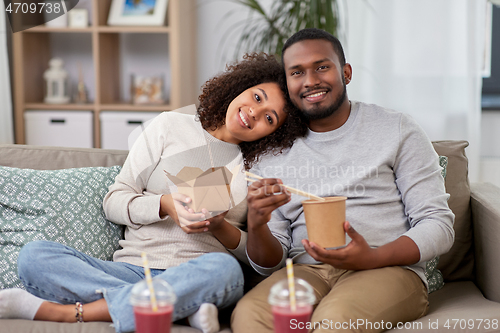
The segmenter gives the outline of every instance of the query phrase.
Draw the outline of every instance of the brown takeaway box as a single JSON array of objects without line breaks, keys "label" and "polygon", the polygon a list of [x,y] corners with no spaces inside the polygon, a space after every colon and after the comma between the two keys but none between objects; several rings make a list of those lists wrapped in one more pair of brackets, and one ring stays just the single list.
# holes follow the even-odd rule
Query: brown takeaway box
[{"label": "brown takeaway box", "polygon": [[211,168],[205,171],[195,167],[184,167],[176,176],[172,175],[165,171],[166,176],[177,186],[178,192],[187,195],[193,200],[188,206],[196,212],[200,212],[203,207],[212,212],[221,212],[226,211],[234,205],[231,193],[230,185],[234,174],[240,169],[239,165],[234,168],[232,172],[225,167],[219,167]]}]

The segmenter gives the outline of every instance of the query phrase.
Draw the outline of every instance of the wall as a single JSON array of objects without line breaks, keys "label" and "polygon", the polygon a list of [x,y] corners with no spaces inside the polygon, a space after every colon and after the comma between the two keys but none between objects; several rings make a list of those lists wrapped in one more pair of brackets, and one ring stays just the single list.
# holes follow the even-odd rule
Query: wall
[{"label": "wall", "polygon": [[[5,144],[14,142],[14,132],[12,124],[13,124],[12,104],[11,97],[10,76],[7,47],[7,32],[11,29],[6,26],[6,15],[0,13],[0,144],[4,143]],[[4,11],[5,9],[3,1],[0,5],[0,11]]]},{"label": "wall", "polygon": [[490,182],[500,187],[500,110],[493,111],[483,111],[482,114],[481,142],[482,142],[481,149],[481,177],[480,181],[486,182]]},{"label": "wall", "polygon": [[[222,41],[227,30],[239,21],[245,20],[248,13],[232,1],[224,0],[198,0],[198,51],[200,55],[198,59],[198,79],[200,87],[208,79],[224,69],[224,63],[233,58],[237,34],[232,35],[233,39],[229,40],[222,47]],[[494,183],[500,186],[500,111],[486,111],[482,113],[480,177],[478,181],[485,181]],[[356,48],[357,44],[348,42],[352,38],[366,38],[366,35],[359,34],[366,22],[358,19],[356,13],[349,13],[349,25],[351,29],[347,33],[351,36],[344,45],[347,56],[359,54],[363,54],[362,50]],[[266,5],[270,5],[271,1],[260,1]],[[225,16],[232,11],[233,15],[228,18]],[[363,7],[367,4],[363,2]]]},{"label": "wall", "polygon": [[[226,62],[233,59],[237,37],[236,33],[223,44],[225,33],[237,23],[246,19],[248,13],[238,5],[231,1],[225,0],[198,0],[198,54],[198,83],[199,87],[207,80],[223,70]],[[482,141],[481,152],[481,172],[480,181],[488,181],[500,185],[500,110],[498,111],[483,111],[481,137]],[[1,95],[0,103],[10,102],[10,98]],[[8,77],[8,69],[1,68],[2,77]],[[347,53],[357,51],[346,46]],[[264,0],[264,4],[271,5],[271,0]],[[231,17],[227,17],[228,13],[232,13]],[[5,47],[3,41],[1,47]],[[0,114],[0,118],[6,115]],[[0,91],[8,91],[4,89]]]},{"label": "wall", "polygon": [[[197,47],[199,55],[198,60],[198,78],[199,86],[218,73],[224,70],[225,63],[230,62],[235,60],[235,52],[237,40],[241,34],[238,29],[239,23],[247,19],[248,11],[242,6],[237,4],[233,1],[227,0],[198,0],[198,42]],[[272,0],[259,0],[260,3],[267,8],[272,4]],[[237,57],[241,59],[242,52]]]}]

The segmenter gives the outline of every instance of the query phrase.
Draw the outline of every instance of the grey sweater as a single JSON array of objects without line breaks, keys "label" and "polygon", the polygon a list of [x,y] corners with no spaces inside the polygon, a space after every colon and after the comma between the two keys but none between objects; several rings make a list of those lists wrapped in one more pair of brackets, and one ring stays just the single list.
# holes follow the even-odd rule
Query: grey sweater
[{"label": "grey sweater", "polygon": [[[346,196],[346,219],[366,240],[371,247],[378,247],[405,235],[412,239],[420,249],[420,262],[410,267],[427,284],[424,274],[425,262],[449,250],[454,240],[454,215],[446,204],[449,197],[445,190],[437,155],[425,133],[413,119],[407,115],[364,103],[352,102],[351,113],[345,124],[336,130],[320,133],[310,131],[306,137],[298,139],[290,150],[279,156],[265,157],[251,171],[262,176],[281,178],[286,185],[321,196]],[[317,264],[315,260],[304,251],[301,240],[307,238],[305,220],[301,203],[305,198],[293,194],[291,202],[274,211],[268,225],[274,236],[281,242],[284,252],[281,263],[275,267],[265,268],[250,262],[259,273],[266,275],[282,267],[288,254],[296,263]]]},{"label": "grey sweater", "polygon": [[[125,239],[120,241],[121,249],[115,252],[113,260],[142,266],[141,252],[146,252],[151,268],[164,269],[175,266],[209,252],[226,252],[228,251],[211,233],[193,234],[186,234],[169,215],[161,220],[159,215],[161,195],[170,193],[176,187],[167,179],[164,170],[175,176],[184,166],[198,167],[205,171],[213,166],[226,166],[230,170],[239,165],[243,166],[241,153],[238,145],[221,141],[210,135],[192,115],[186,115],[171,111],[160,114],[143,131],[131,149],[120,173],[104,198],[103,207],[107,218],[115,223],[125,225]],[[246,218],[246,183],[241,168],[236,180],[231,187],[235,205],[224,218],[237,227],[241,227]],[[245,247],[247,234],[242,232],[239,245],[232,253],[246,262]]]}]

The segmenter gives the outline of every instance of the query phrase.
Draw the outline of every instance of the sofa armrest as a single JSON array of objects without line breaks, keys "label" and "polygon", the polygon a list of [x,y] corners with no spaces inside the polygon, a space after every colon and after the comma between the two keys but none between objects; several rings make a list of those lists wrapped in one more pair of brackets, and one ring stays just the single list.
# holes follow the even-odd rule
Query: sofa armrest
[{"label": "sofa armrest", "polygon": [[476,282],[478,286],[486,298],[500,303],[500,284],[498,283],[500,276],[500,188],[492,184],[486,183],[471,184],[471,203],[474,239],[475,262]]}]

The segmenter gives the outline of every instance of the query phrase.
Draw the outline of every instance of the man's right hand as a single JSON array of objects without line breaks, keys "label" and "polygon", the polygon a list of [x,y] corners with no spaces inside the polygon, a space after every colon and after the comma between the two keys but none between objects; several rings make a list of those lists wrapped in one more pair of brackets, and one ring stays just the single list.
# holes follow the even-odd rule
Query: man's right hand
[{"label": "man's right hand", "polygon": [[247,198],[248,208],[248,228],[258,228],[266,224],[270,220],[272,211],[289,202],[291,198],[291,194],[282,186],[283,182],[279,179],[271,178],[267,178],[256,181],[249,185]]},{"label": "man's right hand", "polygon": [[278,179],[270,179],[262,179],[251,184],[248,188],[248,193],[247,197],[248,209],[247,217],[248,231],[247,249],[248,257],[256,264],[263,267],[273,267],[279,264],[282,258],[283,252],[281,244],[273,235],[267,225],[271,218],[271,214],[274,210],[290,201],[291,196],[282,185],[282,181]]}]

